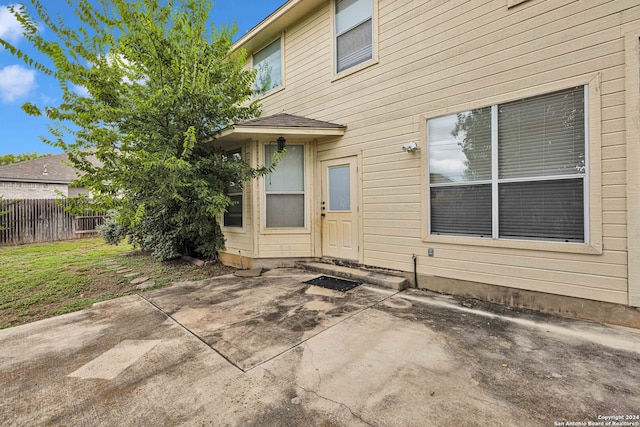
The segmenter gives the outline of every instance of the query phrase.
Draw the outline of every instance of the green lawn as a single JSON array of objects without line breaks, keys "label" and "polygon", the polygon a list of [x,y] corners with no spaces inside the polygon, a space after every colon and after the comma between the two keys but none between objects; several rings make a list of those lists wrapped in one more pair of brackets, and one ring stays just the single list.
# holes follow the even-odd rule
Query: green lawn
[{"label": "green lawn", "polygon": [[126,268],[141,274],[137,277],[148,276],[155,284],[154,289],[182,280],[199,280],[233,271],[223,266],[215,265],[202,268],[194,266],[181,260],[159,263],[148,255],[134,250],[130,245],[124,244],[117,246],[106,245],[99,237],[60,242],[4,247],[0,247],[0,329],[17,325],[89,307],[96,302],[138,292],[136,285],[130,283],[135,277],[128,278],[116,271]]}]

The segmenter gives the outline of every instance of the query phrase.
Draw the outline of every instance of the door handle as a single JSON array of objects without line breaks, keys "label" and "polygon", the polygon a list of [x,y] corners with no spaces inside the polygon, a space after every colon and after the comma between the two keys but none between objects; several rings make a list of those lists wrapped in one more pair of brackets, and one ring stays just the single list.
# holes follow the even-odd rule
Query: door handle
[{"label": "door handle", "polygon": [[325,213],[321,213],[321,217],[325,217],[327,215]]}]

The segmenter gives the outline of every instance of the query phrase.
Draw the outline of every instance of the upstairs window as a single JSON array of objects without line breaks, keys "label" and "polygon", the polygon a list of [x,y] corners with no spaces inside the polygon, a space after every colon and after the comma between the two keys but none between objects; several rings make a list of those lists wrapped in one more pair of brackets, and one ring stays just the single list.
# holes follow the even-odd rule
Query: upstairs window
[{"label": "upstairs window", "polygon": [[586,138],[586,86],[574,88],[512,102],[431,119],[428,123],[430,234],[461,235],[500,239],[547,240],[569,242],[586,242],[585,228],[587,208],[585,190],[587,185]]},{"label": "upstairs window", "polygon": [[336,0],[335,7],[335,22],[336,72],[339,73],[358,64],[373,58],[373,0]]},{"label": "upstairs window", "polygon": [[253,67],[258,71],[254,82],[254,91],[258,94],[263,94],[282,86],[282,58],[281,39],[279,38],[253,55]]}]

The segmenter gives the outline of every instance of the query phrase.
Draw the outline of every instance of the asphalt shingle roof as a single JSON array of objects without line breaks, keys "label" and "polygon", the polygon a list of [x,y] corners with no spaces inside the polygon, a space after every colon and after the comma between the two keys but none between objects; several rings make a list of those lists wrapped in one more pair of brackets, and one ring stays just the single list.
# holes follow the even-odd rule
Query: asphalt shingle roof
[{"label": "asphalt shingle roof", "polygon": [[300,116],[283,113],[273,115],[254,119],[235,124],[238,126],[274,127],[290,127],[313,128],[329,128],[342,129],[346,126],[329,122],[312,119]]},{"label": "asphalt shingle roof", "polygon": [[77,171],[72,167],[68,165],[68,158],[66,153],[48,156],[2,166],[0,166],[0,181],[10,181],[12,180],[21,181],[68,183],[77,178]]}]

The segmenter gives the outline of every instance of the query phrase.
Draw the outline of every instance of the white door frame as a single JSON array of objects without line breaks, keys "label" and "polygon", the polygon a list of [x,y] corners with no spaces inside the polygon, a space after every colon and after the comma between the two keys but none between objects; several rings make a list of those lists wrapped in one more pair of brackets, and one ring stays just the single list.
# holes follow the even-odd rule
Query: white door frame
[{"label": "white door frame", "polygon": [[[318,172],[319,178],[319,201],[318,205],[320,230],[319,231],[320,243],[319,247],[321,256],[346,259],[362,263],[362,233],[361,196],[362,192],[360,174],[360,155],[352,154],[334,158],[323,158],[318,161],[319,168]],[[328,181],[328,170],[332,167],[338,167],[342,165],[350,165],[350,208],[349,212],[339,211],[331,211],[330,207]],[[340,248],[331,249],[327,246],[329,235],[328,222],[332,219],[340,221],[348,220],[355,229],[351,228],[348,236],[341,234],[337,237]],[[342,243],[345,236],[351,243],[352,250],[342,248]],[[348,228],[344,228],[344,224],[340,224],[340,229],[343,234]],[[337,227],[334,232],[338,232]]]}]

